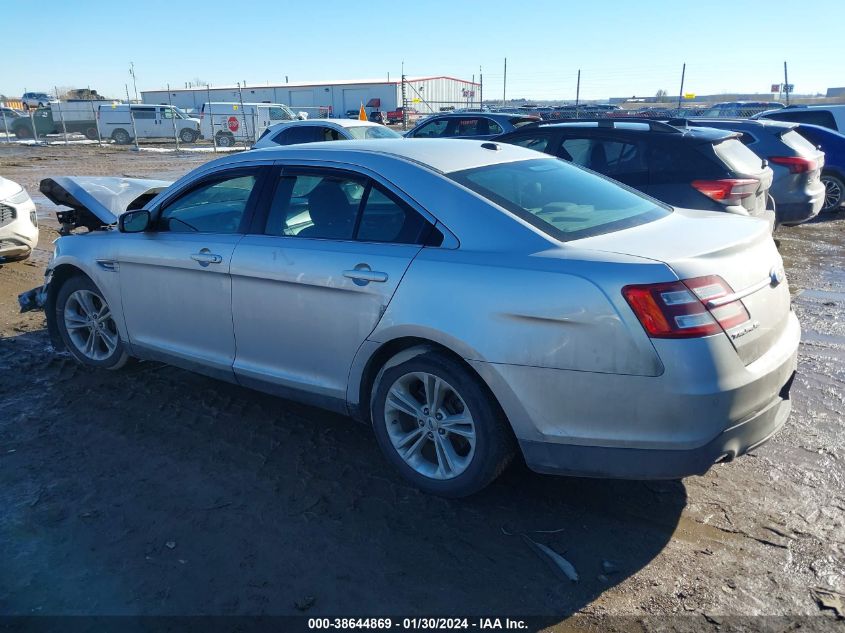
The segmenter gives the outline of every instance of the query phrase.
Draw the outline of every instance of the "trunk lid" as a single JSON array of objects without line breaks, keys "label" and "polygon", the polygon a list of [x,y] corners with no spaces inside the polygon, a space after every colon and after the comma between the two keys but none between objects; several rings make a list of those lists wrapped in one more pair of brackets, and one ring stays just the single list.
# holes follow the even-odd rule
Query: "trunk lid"
[{"label": "trunk lid", "polygon": [[753,194],[740,199],[739,203],[752,217],[762,217],[765,213],[767,206],[767,196],[773,180],[773,172],[771,168],[763,166],[763,160],[747,147],[737,138],[730,138],[714,144],[713,148],[715,153],[736,177],[742,179],[752,179],[758,182]]},{"label": "trunk lid", "polygon": [[765,222],[736,215],[702,211],[677,210],[669,216],[637,227],[571,242],[586,248],[641,257],[664,262],[682,280],[718,274],[731,287],[750,315],[749,320],[725,331],[746,366],[758,359],[771,347],[787,326],[790,309],[790,296],[783,270],[783,263]]},{"label": "trunk lid", "polygon": [[58,211],[57,216],[65,232],[81,226],[93,230],[116,223],[119,215],[129,210],[141,208],[159,193],[170,186],[173,182],[157,180],[111,177],[56,177],[41,180],[39,188],[42,193],[55,204],[70,207],[72,211]]}]

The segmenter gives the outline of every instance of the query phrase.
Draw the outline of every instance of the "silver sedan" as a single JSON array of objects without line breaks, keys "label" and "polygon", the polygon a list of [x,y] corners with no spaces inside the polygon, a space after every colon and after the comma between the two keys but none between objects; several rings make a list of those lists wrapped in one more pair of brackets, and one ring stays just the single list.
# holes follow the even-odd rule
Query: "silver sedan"
[{"label": "silver sedan", "polygon": [[[536,471],[597,477],[674,478],[704,472],[763,443],[786,422],[800,332],[778,254],[765,222],[739,216],[674,209],[589,171],[516,146],[471,141],[417,140],[322,143],[252,151],[210,162],[160,192],[127,204],[131,182],[76,195],[52,181],[42,183],[42,191],[73,208],[63,216],[68,229],[76,224],[107,229],[58,239],[45,287],[21,296],[22,306],[44,304],[54,341],[87,366],[116,370],[132,358],[157,360],[343,413],[370,424],[385,456],[404,477],[428,492],[449,496],[469,495],[493,481],[518,451]],[[123,201],[108,208],[109,190]]]}]

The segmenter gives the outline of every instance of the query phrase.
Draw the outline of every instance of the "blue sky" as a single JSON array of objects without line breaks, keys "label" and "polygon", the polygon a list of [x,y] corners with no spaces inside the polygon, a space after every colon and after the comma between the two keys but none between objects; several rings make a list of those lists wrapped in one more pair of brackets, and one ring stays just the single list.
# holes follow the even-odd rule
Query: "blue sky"
[{"label": "blue sky", "polygon": [[8,41],[0,74],[0,93],[17,97],[25,90],[52,91],[53,87],[91,87],[110,97],[124,97],[130,60],[134,62],[139,90],[181,86],[197,78],[217,86],[242,81],[253,84],[307,81],[399,77],[403,60],[408,76],[451,75],[469,79],[483,69],[485,98],[502,98],[503,58],[508,57],[507,96],[539,99],[574,99],[577,69],[582,71],[581,98],[600,99],[612,96],[652,96],[660,88],[677,95],[682,63],[687,62],[685,91],[700,94],[767,91],[772,83],[782,82],[784,60],[789,61],[789,79],[799,93],[824,92],[828,86],[845,86],[845,2],[839,0],[745,2],[712,0],[706,3],[671,0],[576,2],[536,0],[513,2],[451,0],[342,2],[334,0],[169,1],[151,0],[26,0],[3,3],[3,23],[26,29],[30,49],[23,50],[23,39]]}]

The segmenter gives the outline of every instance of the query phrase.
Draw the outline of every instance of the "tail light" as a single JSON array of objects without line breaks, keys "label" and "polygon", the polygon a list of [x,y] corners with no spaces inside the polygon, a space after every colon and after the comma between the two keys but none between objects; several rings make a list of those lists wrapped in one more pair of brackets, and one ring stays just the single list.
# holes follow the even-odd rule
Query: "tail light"
[{"label": "tail light", "polygon": [[649,336],[653,338],[691,338],[713,335],[740,325],[751,318],[741,300],[722,302],[718,301],[734,293],[732,289],[720,276],[704,276],[675,282],[627,286],[622,289],[623,295]]},{"label": "tail light", "polygon": [[755,194],[759,186],[759,181],[755,179],[720,179],[718,180],[696,180],[691,183],[694,188],[713,200],[725,205],[734,205],[739,203],[739,201]]},{"label": "tail light", "polygon": [[816,170],[819,166],[817,160],[800,157],[789,157],[775,156],[768,158],[769,162],[788,167],[790,173],[794,174],[805,173]]}]

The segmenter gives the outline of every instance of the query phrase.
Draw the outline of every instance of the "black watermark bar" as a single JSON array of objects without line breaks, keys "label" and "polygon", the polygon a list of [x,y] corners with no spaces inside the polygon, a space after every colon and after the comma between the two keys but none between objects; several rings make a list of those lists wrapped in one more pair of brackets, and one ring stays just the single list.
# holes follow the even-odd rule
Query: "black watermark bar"
[{"label": "black watermark bar", "polygon": [[721,633],[780,633],[796,631],[811,633],[845,632],[845,620],[830,614],[807,616],[723,616],[707,614],[690,614],[679,616],[659,616],[637,617],[610,616],[598,617],[577,615],[572,617],[556,616],[474,616],[470,617],[400,616],[337,617],[333,616],[166,616],[0,616],[0,633],[298,633],[310,633],[316,631],[359,631],[376,632],[516,631],[527,633],[694,633],[711,631]]}]

